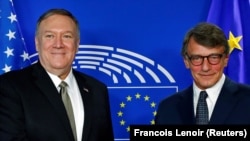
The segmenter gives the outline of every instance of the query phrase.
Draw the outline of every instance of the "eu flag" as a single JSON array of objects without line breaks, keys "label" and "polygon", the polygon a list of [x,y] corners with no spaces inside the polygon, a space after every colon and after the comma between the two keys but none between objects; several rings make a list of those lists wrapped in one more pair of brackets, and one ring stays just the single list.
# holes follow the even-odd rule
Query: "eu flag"
[{"label": "eu flag", "polygon": [[207,21],[215,24],[222,28],[225,33],[227,37],[230,48],[230,57],[228,65],[225,70],[225,74],[234,80],[238,82],[250,84],[250,64],[249,66],[250,58],[250,22],[249,18],[250,8],[250,0],[212,0],[210,9],[208,15]]},{"label": "eu flag", "polygon": [[21,33],[21,30],[18,23],[17,16],[14,9],[13,2],[10,0],[11,1],[5,0],[0,0],[0,52],[0,57],[1,55],[0,64],[0,74],[2,74],[13,70],[20,69],[26,66],[30,65],[29,56],[27,52],[24,40]]}]

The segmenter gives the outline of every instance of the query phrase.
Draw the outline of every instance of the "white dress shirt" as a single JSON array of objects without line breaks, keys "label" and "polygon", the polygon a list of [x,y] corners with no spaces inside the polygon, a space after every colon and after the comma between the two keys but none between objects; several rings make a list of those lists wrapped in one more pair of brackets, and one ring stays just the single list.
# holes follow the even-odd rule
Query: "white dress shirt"
[{"label": "white dress shirt", "polygon": [[[223,74],[219,81],[213,86],[205,90],[207,92],[208,96],[206,100],[208,107],[209,115],[209,119],[211,118],[213,111],[214,108],[219,95],[222,87],[224,83],[225,79],[225,75]],[[194,106],[194,112],[196,116],[196,110],[198,102],[198,98],[199,98],[200,91],[204,91],[197,87],[195,83],[193,81],[194,98],[193,96]]]},{"label": "white dress shirt", "polygon": [[[77,140],[80,141],[82,140],[82,135],[84,120],[84,110],[82,98],[80,93],[78,85],[74,76],[71,69],[70,73],[69,74],[64,81],[68,84],[68,88],[67,88],[69,96],[71,101],[74,114],[76,128],[77,136]],[[47,72],[52,80],[56,88],[60,91],[59,83],[60,84],[62,80],[57,76],[48,72]]]}]

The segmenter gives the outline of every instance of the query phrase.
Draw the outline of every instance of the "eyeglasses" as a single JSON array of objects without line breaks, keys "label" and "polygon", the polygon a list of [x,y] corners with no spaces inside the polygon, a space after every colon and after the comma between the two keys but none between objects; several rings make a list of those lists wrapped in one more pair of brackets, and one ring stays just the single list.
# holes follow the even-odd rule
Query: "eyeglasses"
[{"label": "eyeglasses", "polygon": [[194,55],[190,56],[187,54],[186,54],[191,63],[195,66],[198,66],[203,64],[204,60],[204,58],[208,58],[207,59],[209,63],[209,64],[213,65],[217,65],[220,61],[222,57],[224,54],[224,53],[222,54],[213,54],[206,56]]}]

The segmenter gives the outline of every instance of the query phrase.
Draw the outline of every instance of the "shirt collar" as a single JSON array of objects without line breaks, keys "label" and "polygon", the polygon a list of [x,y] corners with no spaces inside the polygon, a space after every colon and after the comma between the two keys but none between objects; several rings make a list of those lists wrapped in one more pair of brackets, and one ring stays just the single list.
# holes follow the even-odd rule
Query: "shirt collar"
[{"label": "shirt collar", "polygon": [[[218,97],[224,83],[225,79],[225,76],[224,73],[217,83],[213,86],[205,90],[207,92],[208,96],[208,98],[212,100],[214,102],[216,101]],[[196,100],[198,100],[199,95],[200,91],[204,91],[202,90],[201,89],[197,87],[197,85],[193,82],[194,98]]]},{"label": "shirt collar", "polygon": [[[62,80],[56,75],[53,74],[47,71],[48,74],[52,80],[55,86],[58,87]],[[69,75],[68,73],[68,76],[62,81],[65,81],[68,85],[70,87],[69,83],[70,84],[73,84],[71,83],[73,80],[73,73],[71,68]]]}]

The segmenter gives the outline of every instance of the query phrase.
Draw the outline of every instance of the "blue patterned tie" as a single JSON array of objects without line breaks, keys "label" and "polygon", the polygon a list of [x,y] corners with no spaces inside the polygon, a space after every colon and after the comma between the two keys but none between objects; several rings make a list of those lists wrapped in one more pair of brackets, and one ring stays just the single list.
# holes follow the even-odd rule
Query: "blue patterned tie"
[{"label": "blue patterned tie", "polygon": [[202,125],[207,124],[208,124],[209,120],[208,115],[208,107],[206,101],[207,96],[208,96],[206,92],[207,91],[201,91],[200,94],[197,107],[196,112],[196,124]]}]

